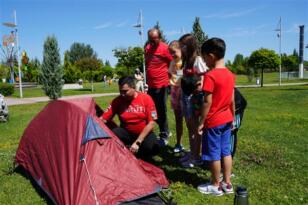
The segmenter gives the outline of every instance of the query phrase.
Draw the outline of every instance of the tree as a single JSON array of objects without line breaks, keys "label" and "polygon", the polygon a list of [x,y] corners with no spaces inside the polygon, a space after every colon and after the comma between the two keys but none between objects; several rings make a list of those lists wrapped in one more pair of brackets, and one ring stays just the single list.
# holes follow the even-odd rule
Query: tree
[{"label": "tree", "polygon": [[41,68],[41,77],[43,89],[46,95],[51,99],[55,100],[62,96],[62,89],[63,83],[62,79],[63,75],[63,69],[60,64],[60,57],[57,39],[56,38],[55,36],[48,36],[44,43],[43,60],[43,62]]},{"label": "tree", "polygon": [[75,63],[83,58],[93,58],[97,59],[97,55],[94,51],[92,47],[88,44],[87,45],[83,43],[76,43],[76,42],[71,45],[70,50],[65,52],[67,56],[67,60],[72,64],[76,64]]},{"label": "tree", "polygon": [[245,74],[246,72],[245,58],[244,57],[242,54],[236,54],[234,59],[233,62],[232,66],[237,74]]},{"label": "tree", "polygon": [[275,51],[263,48],[260,49],[255,51],[250,55],[248,62],[248,65],[252,67],[253,68],[255,73],[259,73],[260,69],[261,71],[261,86],[263,86],[263,73],[264,69],[268,69],[275,70],[278,68],[280,61],[279,57],[275,52]]},{"label": "tree", "polygon": [[193,35],[196,39],[199,49],[200,49],[204,41],[205,41],[209,38],[208,37],[203,31],[200,23],[200,18],[198,17],[196,17],[194,22],[193,25],[193,29],[192,33]]},{"label": "tree", "polygon": [[159,21],[157,21],[156,25],[153,27],[159,30],[161,34],[161,40],[166,43],[168,44],[168,41],[163,33],[163,32],[159,24]]},{"label": "tree", "polygon": [[298,69],[299,59],[297,55],[294,55],[294,52],[292,55],[288,55],[284,53],[283,55],[282,53],[282,59],[281,57],[282,65],[282,66],[285,70],[290,71],[294,71]]},{"label": "tree", "polygon": [[111,65],[109,61],[110,60],[106,60],[104,65],[107,66],[111,67]]},{"label": "tree", "polygon": [[126,74],[128,75],[132,74],[135,69],[138,68],[141,70],[142,70],[143,66],[143,49],[140,47],[134,47],[132,48],[130,47],[126,49],[122,48],[116,49],[113,50],[114,54],[114,55],[118,60],[117,67],[125,67],[127,71]]}]

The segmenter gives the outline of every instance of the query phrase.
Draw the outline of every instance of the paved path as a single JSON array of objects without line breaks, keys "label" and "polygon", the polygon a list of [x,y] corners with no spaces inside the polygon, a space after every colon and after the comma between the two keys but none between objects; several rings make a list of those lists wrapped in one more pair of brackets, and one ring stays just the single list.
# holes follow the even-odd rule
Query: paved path
[{"label": "paved path", "polygon": [[[40,102],[44,102],[49,101],[49,98],[45,96],[46,97],[42,97],[24,98],[19,98],[5,97],[5,99],[8,105],[13,105],[26,104],[30,104]],[[120,94],[118,93],[103,93],[99,94],[90,94],[80,95],[68,96],[64,96],[61,98],[59,99],[70,99],[74,98],[93,97],[111,96],[115,96]],[[293,83],[281,84],[280,86],[284,86],[303,85],[308,85],[308,82],[303,82],[305,83]],[[259,85],[241,85],[236,87],[243,88],[256,88],[261,86]],[[271,86],[278,86],[280,85],[278,84],[265,84],[262,86],[266,87]]]},{"label": "paved path", "polygon": [[[5,97],[5,99],[6,103],[10,106],[11,105],[28,104],[30,104],[40,102],[44,102],[49,101],[49,97],[45,96],[46,97],[41,97],[23,98],[19,98]],[[100,94],[87,94],[83,95],[65,96],[64,96],[59,99],[71,99],[76,98],[93,97],[111,96],[115,96],[120,94],[118,93],[102,93]]]}]

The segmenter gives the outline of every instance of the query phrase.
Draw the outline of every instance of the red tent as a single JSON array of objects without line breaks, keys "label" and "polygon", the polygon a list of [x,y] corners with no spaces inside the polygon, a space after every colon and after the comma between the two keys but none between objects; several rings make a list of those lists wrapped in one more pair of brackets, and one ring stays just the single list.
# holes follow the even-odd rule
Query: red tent
[{"label": "red tent", "polygon": [[162,170],[150,164],[136,158],[96,115],[96,104],[92,98],[85,99],[63,100],[52,101],[34,118],[24,132],[19,145],[16,155],[16,162],[29,172],[36,182],[47,194],[55,204],[71,205],[108,204],[118,204],[122,202],[130,201],[155,193],[168,186],[168,182]]}]

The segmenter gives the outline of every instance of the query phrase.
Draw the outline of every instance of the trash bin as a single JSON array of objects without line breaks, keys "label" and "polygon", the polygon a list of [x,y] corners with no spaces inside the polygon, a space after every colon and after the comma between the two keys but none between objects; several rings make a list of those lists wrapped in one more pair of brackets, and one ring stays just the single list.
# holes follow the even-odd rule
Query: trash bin
[{"label": "trash bin", "polygon": [[256,85],[260,85],[260,77],[257,77],[256,80]]}]

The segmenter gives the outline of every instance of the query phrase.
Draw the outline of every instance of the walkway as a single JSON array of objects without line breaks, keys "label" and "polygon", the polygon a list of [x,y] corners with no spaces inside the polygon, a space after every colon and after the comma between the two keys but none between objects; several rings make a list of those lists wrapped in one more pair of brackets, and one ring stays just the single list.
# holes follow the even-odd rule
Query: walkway
[{"label": "walkway", "polygon": [[[26,104],[30,104],[40,102],[44,102],[49,101],[49,98],[45,96],[46,97],[42,97],[24,98],[19,98],[5,97],[5,100],[9,106],[12,105]],[[76,98],[93,97],[112,96],[116,96],[120,94],[118,93],[102,93],[100,94],[87,94],[83,95],[65,96],[64,96],[59,99],[69,99]],[[308,85],[308,82],[303,82],[305,83],[293,83],[281,84],[280,86],[285,86],[304,85]],[[235,87],[242,88],[256,88],[261,86],[259,85],[240,85]],[[265,84],[262,86],[266,87],[273,86],[278,86],[280,85],[278,84]]]},{"label": "walkway", "polygon": [[[49,97],[45,96],[46,97],[41,97],[23,98],[19,98],[5,97],[5,99],[6,103],[10,106],[11,105],[28,104],[30,104],[40,102],[45,102],[50,100]],[[77,98],[94,97],[111,96],[115,96],[120,94],[118,93],[102,93],[100,94],[87,94],[83,95],[65,96],[64,96],[59,99],[70,99]]]}]

